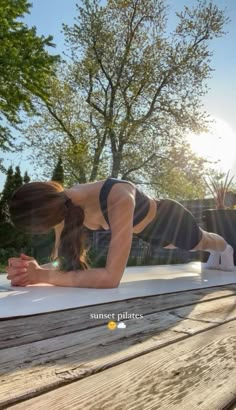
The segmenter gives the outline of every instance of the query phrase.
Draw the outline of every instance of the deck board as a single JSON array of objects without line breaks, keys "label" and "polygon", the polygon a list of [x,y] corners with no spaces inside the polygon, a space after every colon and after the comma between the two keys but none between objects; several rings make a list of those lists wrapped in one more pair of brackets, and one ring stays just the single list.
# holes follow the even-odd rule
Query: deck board
[{"label": "deck board", "polygon": [[221,298],[236,294],[236,285],[226,285],[217,287],[173,293],[165,295],[151,296],[110,303],[103,304],[96,307],[83,307],[56,312],[20,318],[12,318],[8,320],[4,319],[0,320],[0,349],[17,346],[58,336],[103,325],[107,323],[107,319],[90,319],[90,312],[108,313],[114,313],[117,318],[117,313],[125,311],[146,315],[151,313],[165,311],[175,308],[196,304],[200,304],[208,300]]},{"label": "deck board", "polygon": [[236,384],[231,382],[236,379],[236,320],[220,325],[214,328],[151,352],[134,359],[73,383],[11,407],[15,410],[41,410],[78,409],[94,410],[101,409],[128,410],[135,409],[139,410],[146,409],[185,410],[193,409],[210,410],[217,410],[225,408],[236,396]]},{"label": "deck board", "polygon": [[[114,370],[114,376],[121,366],[126,366],[129,373],[129,364],[139,359],[146,363],[146,358],[151,354],[156,354],[155,360],[159,361],[166,348],[171,350],[188,343],[197,336],[199,341],[204,338],[207,344],[209,332],[217,331],[222,325],[228,323],[230,329],[230,323],[234,323],[235,317],[236,286],[232,285],[217,287],[191,291],[179,292],[175,294],[143,298],[99,306],[99,312],[119,312],[124,311],[144,313],[144,319],[133,319],[125,321],[127,325],[126,329],[120,329],[113,332],[106,328],[107,321],[94,320],[88,323],[88,315],[93,307],[76,309],[44,315],[35,316],[31,318],[14,319],[0,322],[6,326],[1,332],[6,332],[8,325],[11,330],[8,340],[13,340],[14,330],[17,344],[7,349],[7,338],[2,343],[2,349],[0,353],[0,371],[1,375],[0,394],[0,406],[8,406],[19,401],[25,406],[34,406],[34,400],[29,398],[39,395],[38,400],[49,400],[44,403],[45,407],[50,407],[49,390],[54,391],[56,398],[62,388],[68,389],[68,393],[79,382],[77,389],[81,390],[80,384],[97,376],[99,381],[103,374],[109,377],[108,371]],[[63,408],[81,408],[71,403]],[[60,331],[55,337],[58,325]],[[145,365],[143,370],[148,375],[151,371],[145,371]],[[135,404],[130,403],[129,410]],[[80,395],[83,404],[85,399]],[[124,388],[121,382],[120,389]],[[23,323],[28,326],[23,328]],[[235,338],[233,327],[232,334]],[[14,329],[14,321],[17,325]],[[61,398],[58,403],[62,403]]]}]

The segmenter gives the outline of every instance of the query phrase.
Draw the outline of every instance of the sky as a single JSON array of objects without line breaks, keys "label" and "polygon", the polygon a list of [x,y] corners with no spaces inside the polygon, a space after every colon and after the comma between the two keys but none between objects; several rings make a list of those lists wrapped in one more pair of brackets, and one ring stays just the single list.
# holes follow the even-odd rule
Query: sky
[{"label": "sky", "polygon": [[[211,160],[221,159],[218,166],[223,172],[231,169],[231,175],[235,175],[236,182],[236,112],[235,108],[236,94],[236,46],[236,0],[214,0],[214,3],[221,8],[225,8],[228,15],[232,21],[226,27],[227,34],[221,38],[216,39],[212,41],[210,46],[214,54],[211,65],[214,69],[211,79],[208,80],[208,85],[210,89],[207,96],[203,98],[204,108],[211,116],[215,122],[213,127],[211,133],[200,135],[189,135],[189,140],[194,151],[200,155],[204,155]],[[52,34],[56,46],[54,52],[60,54],[65,51],[64,38],[62,31],[62,22],[72,26],[76,12],[76,3],[80,4],[80,0],[31,0],[32,7],[30,15],[27,15],[24,20],[28,26],[36,26],[38,34],[46,36]],[[27,161],[25,153],[11,155],[8,153],[4,155],[4,164],[6,167],[19,165],[23,173],[27,170],[32,177],[31,166]],[[181,10],[185,4],[190,7],[196,3],[196,0],[167,0],[170,8],[170,17],[168,25],[170,29],[174,28],[176,20],[174,13],[175,10]],[[0,173],[0,191],[5,181],[5,175]]]}]

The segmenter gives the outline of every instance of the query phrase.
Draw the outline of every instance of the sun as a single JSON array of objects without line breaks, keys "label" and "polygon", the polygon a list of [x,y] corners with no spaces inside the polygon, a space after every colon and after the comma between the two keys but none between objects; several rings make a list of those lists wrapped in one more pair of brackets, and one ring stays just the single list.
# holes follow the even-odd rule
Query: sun
[{"label": "sun", "polygon": [[211,126],[211,128],[208,133],[196,134],[192,133],[186,136],[189,142],[193,151],[198,155],[203,157],[211,161],[219,161],[215,164],[212,164],[212,168],[224,172],[231,170],[231,173],[236,174],[236,153],[235,149],[236,141],[236,135],[234,131],[230,125],[226,122],[218,118],[214,118],[214,122]]}]

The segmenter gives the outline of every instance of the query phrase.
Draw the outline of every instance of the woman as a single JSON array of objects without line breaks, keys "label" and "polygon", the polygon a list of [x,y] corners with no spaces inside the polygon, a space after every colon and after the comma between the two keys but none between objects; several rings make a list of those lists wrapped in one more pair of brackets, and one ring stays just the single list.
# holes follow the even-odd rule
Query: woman
[{"label": "woman", "polygon": [[[9,208],[12,221],[16,226],[28,232],[42,234],[55,228],[55,245],[52,259],[61,261],[59,266],[47,265],[39,266],[36,260],[26,255],[22,255],[18,258],[10,258],[7,266],[8,278],[14,286],[24,286],[37,283],[47,283],[58,286],[66,286],[92,288],[111,288],[118,287],[127,263],[131,247],[133,233],[150,243],[167,248],[180,248],[193,251],[204,250],[211,252],[207,265],[208,268],[221,268],[225,270],[233,270],[233,250],[220,235],[203,231],[196,223],[191,213],[177,202],[172,200],[156,200],[145,194],[130,182],[113,178],[109,178],[105,180],[84,184],[78,184],[69,189],[65,189],[59,184],[53,181],[47,182],[33,182],[23,185],[13,194]],[[105,268],[98,268],[90,269],[86,261],[86,254],[82,240],[83,226],[93,230],[111,229],[111,239]]]}]

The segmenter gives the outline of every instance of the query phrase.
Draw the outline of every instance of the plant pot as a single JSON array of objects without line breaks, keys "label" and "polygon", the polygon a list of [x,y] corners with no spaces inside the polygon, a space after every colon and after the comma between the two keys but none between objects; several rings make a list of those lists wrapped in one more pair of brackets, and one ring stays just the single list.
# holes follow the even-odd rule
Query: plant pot
[{"label": "plant pot", "polygon": [[211,209],[203,211],[203,218],[206,223],[206,231],[216,233],[223,237],[234,249],[234,265],[236,265],[236,210],[232,209]]}]

